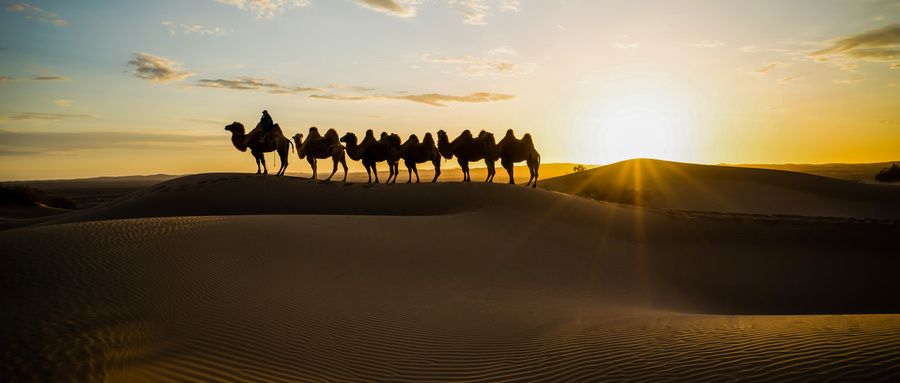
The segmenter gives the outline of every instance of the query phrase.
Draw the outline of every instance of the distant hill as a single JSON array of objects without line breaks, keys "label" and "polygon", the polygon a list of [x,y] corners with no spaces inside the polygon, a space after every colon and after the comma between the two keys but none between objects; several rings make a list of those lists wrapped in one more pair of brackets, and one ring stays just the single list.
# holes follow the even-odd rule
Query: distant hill
[{"label": "distant hill", "polygon": [[875,175],[881,170],[888,167],[894,163],[900,163],[900,161],[895,161],[891,162],[869,163],[847,164],[840,163],[828,164],[737,164],[733,165],[723,164],[725,166],[771,169],[805,173],[827,177],[851,181],[874,182]]}]

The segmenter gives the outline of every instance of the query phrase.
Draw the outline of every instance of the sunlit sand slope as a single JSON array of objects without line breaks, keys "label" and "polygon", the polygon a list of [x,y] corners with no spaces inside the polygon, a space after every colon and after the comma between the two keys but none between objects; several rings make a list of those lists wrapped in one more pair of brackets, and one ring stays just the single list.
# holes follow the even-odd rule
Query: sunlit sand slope
[{"label": "sunlit sand slope", "polygon": [[873,185],[786,171],[693,164],[644,159],[626,161],[578,173],[547,180],[540,184],[542,188],[608,201],[660,208],[756,214],[776,214],[845,217],[900,218],[900,188],[888,185]]},{"label": "sunlit sand slope", "polygon": [[[65,217],[71,223],[38,225],[0,232],[0,284],[4,313],[0,320],[4,377],[44,380],[174,381],[457,380],[503,381],[694,380],[806,380],[820,375],[849,380],[897,380],[900,374],[900,309],[894,241],[900,229],[890,221],[790,217],[782,219],[729,214],[712,215],[657,212],[509,185],[459,184],[378,186],[321,184],[308,181],[215,174],[176,179],[106,207]],[[878,315],[787,315],[801,313],[865,313]]]}]

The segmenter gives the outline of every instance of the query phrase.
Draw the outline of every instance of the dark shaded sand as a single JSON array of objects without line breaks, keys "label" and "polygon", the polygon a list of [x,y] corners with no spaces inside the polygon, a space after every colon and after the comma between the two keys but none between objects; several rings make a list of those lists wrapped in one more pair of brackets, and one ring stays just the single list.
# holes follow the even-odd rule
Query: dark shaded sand
[{"label": "dark shaded sand", "polygon": [[[900,378],[900,284],[896,240],[900,235],[896,216],[871,219],[867,205],[854,205],[845,217],[691,213],[598,202],[554,192],[500,184],[362,185],[236,174],[202,174],[168,181],[96,209],[63,215],[33,225],[0,232],[0,285],[4,310],[1,326],[3,379],[143,381],[587,381],[620,380],[648,381],[819,380],[895,381]],[[821,190],[810,197],[831,200],[834,190]]]}]

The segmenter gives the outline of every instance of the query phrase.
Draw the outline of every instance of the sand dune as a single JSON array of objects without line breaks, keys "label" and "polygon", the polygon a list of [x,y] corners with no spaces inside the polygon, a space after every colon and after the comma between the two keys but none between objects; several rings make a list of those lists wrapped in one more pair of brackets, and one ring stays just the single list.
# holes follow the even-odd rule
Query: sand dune
[{"label": "sand dune", "polygon": [[641,159],[626,161],[545,181],[540,187],[606,201],[618,202],[656,208],[719,212],[869,218],[900,218],[900,189],[889,185],[871,185],[787,171],[690,164],[656,160]]},{"label": "sand dune", "polygon": [[[0,232],[0,279],[6,311],[0,322],[5,377],[47,380],[172,381],[396,381],[447,380],[491,381],[706,380],[807,380],[818,375],[848,380],[897,380],[900,376],[900,310],[895,241],[900,233],[896,220],[684,213],[599,202],[548,191],[498,184],[361,185],[235,174],[206,174],[173,179],[100,208],[64,215],[51,222]],[[879,315],[794,315],[851,313]]]}]

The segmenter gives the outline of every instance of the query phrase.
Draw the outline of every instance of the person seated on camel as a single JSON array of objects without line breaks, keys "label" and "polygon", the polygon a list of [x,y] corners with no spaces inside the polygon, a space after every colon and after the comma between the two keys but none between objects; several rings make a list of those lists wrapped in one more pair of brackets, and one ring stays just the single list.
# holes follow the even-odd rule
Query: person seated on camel
[{"label": "person seated on camel", "polygon": [[269,138],[269,134],[274,127],[274,123],[272,118],[269,114],[267,110],[263,110],[261,119],[258,125],[261,127],[263,134],[261,135],[259,140],[261,144],[265,144]]}]

